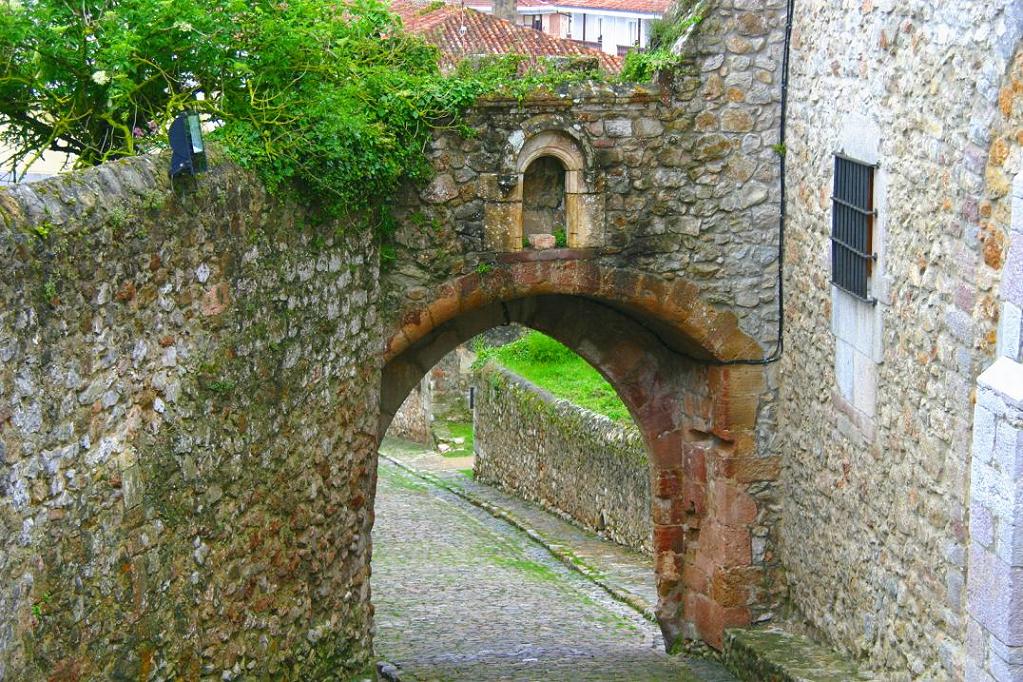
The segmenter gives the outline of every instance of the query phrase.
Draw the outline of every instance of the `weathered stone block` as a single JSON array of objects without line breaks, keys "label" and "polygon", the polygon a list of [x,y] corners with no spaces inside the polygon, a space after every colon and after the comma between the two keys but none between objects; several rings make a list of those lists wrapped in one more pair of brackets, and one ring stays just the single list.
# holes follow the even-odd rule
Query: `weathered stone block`
[{"label": "weathered stone block", "polygon": [[505,202],[501,203],[487,202],[485,206],[484,223],[484,249],[499,252],[517,251],[521,249],[521,238],[522,204],[518,202]]},{"label": "weathered stone block", "polygon": [[989,393],[993,396],[1018,409],[1023,409],[1023,363],[1018,363],[1003,357],[997,359],[995,363],[979,376],[977,382],[982,394]]},{"label": "weathered stone block", "polygon": [[527,236],[528,242],[531,248],[539,250],[551,249],[555,247],[556,243],[555,236],[552,234],[531,234]]},{"label": "weathered stone block", "polygon": [[608,136],[614,138],[630,137],[633,133],[633,123],[631,119],[625,118],[605,120],[605,131]]},{"label": "weathered stone block", "polygon": [[1007,301],[1002,304],[1002,310],[999,322],[998,335],[998,355],[1003,356],[1018,362],[1023,362],[1023,308],[1016,304]]},{"label": "weathered stone block", "polygon": [[970,554],[968,593],[970,614],[993,635],[1008,646],[1018,647],[1023,645],[1023,568],[1014,568],[1009,566],[993,553],[980,547],[972,547]]},{"label": "weathered stone block", "polygon": [[664,126],[659,120],[651,118],[639,118],[633,124],[632,129],[635,136],[641,138],[655,137],[661,135],[664,130]]},{"label": "weathered stone block", "polygon": [[572,248],[587,248],[601,246],[605,244],[604,231],[604,221],[603,196],[598,194],[566,194],[565,198],[568,245]]}]

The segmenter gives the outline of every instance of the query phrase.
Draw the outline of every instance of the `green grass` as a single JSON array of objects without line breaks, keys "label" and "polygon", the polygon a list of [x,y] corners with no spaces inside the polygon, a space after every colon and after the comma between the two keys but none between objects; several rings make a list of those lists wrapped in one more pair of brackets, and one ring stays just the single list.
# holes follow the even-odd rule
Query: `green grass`
[{"label": "green grass", "polygon": [[[441,442],[451,446],[449,450],[442,452],[442,456],[451,458],[473,456],[474,452],[474,441],[473,426],[471,422],[462,422],[445,420],[434,426],[435,437]],[[457,438],[461,438],[465,441],[460,444],[453,442]]]},{"label": "green grass", "polygon": [[456,471],[471,480],[474,480],[474,471],[471,467],[466,469],[459,469]]},{"label": "green grass", "polygon": [[612,387],[592,366],[564,345],[537,331],[531,331],[514,342],[497,348],[483,347],[478,349],[478,364],[492,359],[513,372],[557,396],[583,407],[606,416],[619,423],[630,424],[632,420],[624,404]]}]

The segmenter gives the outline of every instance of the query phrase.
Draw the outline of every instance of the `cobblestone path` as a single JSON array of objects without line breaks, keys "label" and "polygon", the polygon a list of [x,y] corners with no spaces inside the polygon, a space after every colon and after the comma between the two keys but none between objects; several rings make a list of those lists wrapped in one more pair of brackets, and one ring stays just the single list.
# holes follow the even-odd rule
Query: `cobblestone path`
[{"label": "cobblestone path", "polygon": [[640,681],[644,680],[723,681],[734,679],[709,662],[671,658],[664,653],[657,628],[634,610],[611,598],[602,588],[564,565],[522,531],[443,488],[382,459],[377,493],[372,585],[376,614],[376,657],[401,665],[401,680],[519,680]]}]

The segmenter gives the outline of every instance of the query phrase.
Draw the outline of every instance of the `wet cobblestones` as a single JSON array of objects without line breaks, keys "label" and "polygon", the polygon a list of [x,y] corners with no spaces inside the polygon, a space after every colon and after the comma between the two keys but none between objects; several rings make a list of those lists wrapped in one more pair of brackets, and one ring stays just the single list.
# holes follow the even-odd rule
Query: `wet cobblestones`
[{"label": "wet cobblestones", "polygon": [[711,665],[670,657],[664,654],[658,628],[631,608],[611,598],[604,590],[560,562],[527,534],[445,490],[382,459],[377,493],[373,564],[373,599],[376,606],[376,656],[401,666],[401,680],[684,680],[730,680]]}]

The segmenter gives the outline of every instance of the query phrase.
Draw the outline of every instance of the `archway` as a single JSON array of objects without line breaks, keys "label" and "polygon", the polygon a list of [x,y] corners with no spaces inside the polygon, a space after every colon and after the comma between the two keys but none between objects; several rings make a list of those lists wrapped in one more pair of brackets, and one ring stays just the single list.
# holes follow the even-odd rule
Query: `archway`
[{"label": "archway", "polygon": [[765,386],[760,366],[720,364],[730,359],[756,357],[759,347],[738,329],[734,317],[698,303],[691,284],[581,260],[553,261],[523,258],[537,254],[509,254],[491,273],[467,275],[437,287],[425,307],[407,310],[387,344],[382,378],[380,436],[412,387],[450,350],[489,328],[515,322],[540,331],[560,341],[592,364],[616,388],[643,434],[652,465],[652,517],[658,602],[657,615],[668,647],[685,634],[694,634],[720,648],[724,628],[749,624],[761,571],[752,561],[751,527],[757,516],[757,505],[747,490],[749,482],[774,476],[773,467],[757,456],[754,429],[759,401]]}]

